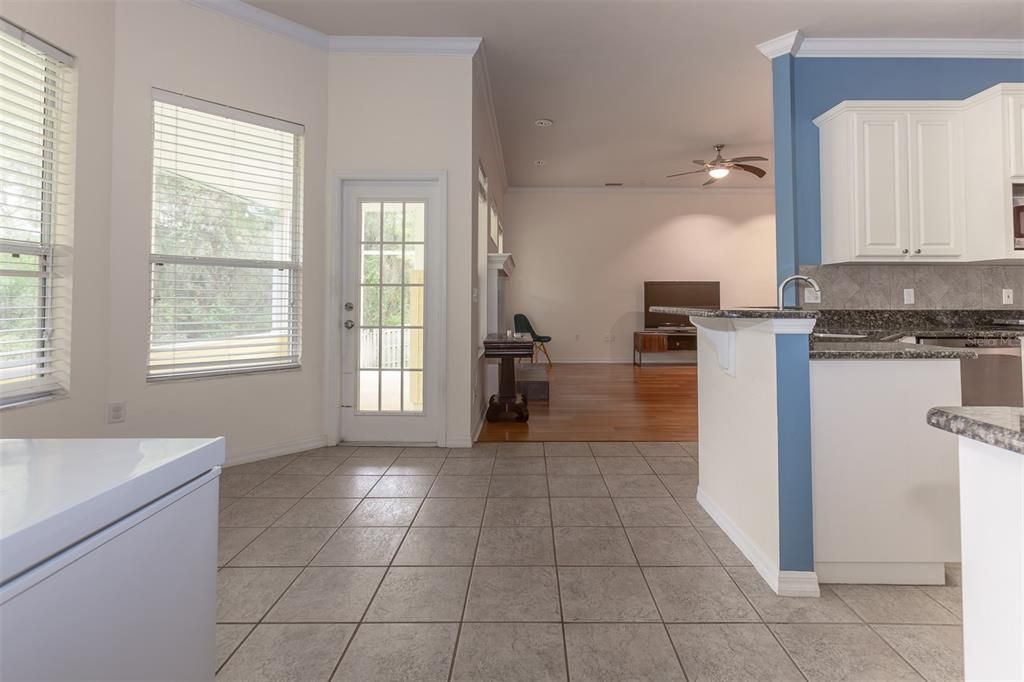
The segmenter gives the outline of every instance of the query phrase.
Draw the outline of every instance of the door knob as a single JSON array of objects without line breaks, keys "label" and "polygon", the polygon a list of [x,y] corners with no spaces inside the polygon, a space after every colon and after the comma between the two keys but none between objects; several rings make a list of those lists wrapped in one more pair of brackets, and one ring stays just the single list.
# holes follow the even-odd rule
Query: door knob
[{"label": "door knob", "polygon": [[344,305],[344,310],[349,311],[353,311],[354,307],[353,303],[347,301]]},{"label": "door knob", "polygon": [[345,320],[343,324],[346,329],[352,329],[355,325],[354,321],[350,320]]}]

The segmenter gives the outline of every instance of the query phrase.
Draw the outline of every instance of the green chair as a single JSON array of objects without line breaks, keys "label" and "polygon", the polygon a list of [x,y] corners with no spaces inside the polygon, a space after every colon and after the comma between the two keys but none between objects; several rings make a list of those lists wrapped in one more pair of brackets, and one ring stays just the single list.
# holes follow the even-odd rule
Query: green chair
[{"label": "green chair", "polygon": [[515,314],[513,319],[514,321],[514,329],[516,333],[525,333],[530,335],[534,343],[534,354],[533,361],[536,362],[536,354],[538,346],[547,358],[548,365],[551,366],[552,362],[544,343],[552,341],[552,337],[544,335],[538,335],[532,326],[527,316],[523,314]]}]

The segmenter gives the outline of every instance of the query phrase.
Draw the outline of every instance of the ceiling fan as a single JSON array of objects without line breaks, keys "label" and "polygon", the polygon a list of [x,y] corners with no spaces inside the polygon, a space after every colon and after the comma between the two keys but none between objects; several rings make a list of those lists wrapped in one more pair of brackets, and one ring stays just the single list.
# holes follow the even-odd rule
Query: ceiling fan
[{"label": "ceiling fan", "polygon": [[745,163],[751,161],[767,161],[767,158],[760,156],[744,156],[727,159],[722,158],[721,151],[725,145],[717,143],[714,147],[716,151],[716,157],[710,161],[698,160],[692,160],[695,165],[702,166],[702,169],[673,174],[666,177],[672,178],[690,174],[707,173],[711,177],[701,186],[706,187],[729,175],[732,169],[739,169],[753,174],[759,178],[763,178],[766,173],[764,169]]}]

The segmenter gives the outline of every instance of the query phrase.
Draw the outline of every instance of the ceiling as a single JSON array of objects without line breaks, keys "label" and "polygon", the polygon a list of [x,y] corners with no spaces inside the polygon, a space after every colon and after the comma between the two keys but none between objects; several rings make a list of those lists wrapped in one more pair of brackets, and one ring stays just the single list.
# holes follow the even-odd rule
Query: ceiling
[{"label": "ceiling", "polygon": [[[700,186],[703,175],[666,180],[666,174],[694,168],[689,160],[711,158],[715,142],[727,143],[725,155],[771,155],[771,64],[754,46],[798,28],[810,37],[947,38],[1024,38],[1024,4],[1017,0],[245,0],[258,7],[330,35],[483,37],[501,139],[510,186],[597,186],[618,181],[630,186]],[[762,180],[736,171],[716,187],[770,186],[772,175]],[[532,123],[539,118],[553,119],[554,126],[539,129]]]}]

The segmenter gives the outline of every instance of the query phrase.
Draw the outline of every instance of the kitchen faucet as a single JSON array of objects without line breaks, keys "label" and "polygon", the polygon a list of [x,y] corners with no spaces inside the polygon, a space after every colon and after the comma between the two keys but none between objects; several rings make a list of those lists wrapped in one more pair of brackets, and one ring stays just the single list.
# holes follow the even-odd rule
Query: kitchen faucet
[{"label": "kitchen faucet", "polygon": [[[778,299],[777,297],[778,310],[784,310],[784,292],[787,285],[793,281],[803,281],[810,285],[820,296],[821,289],[818,283],[812,278],[801,275],[793,275],[783,280],[778,288]],[[798,305],[799,303],[799,296],[798,298]]]}]

